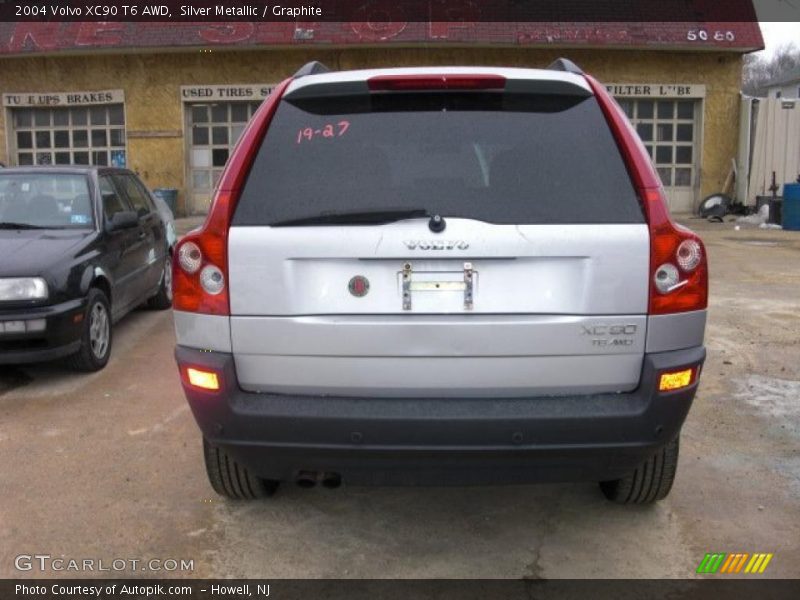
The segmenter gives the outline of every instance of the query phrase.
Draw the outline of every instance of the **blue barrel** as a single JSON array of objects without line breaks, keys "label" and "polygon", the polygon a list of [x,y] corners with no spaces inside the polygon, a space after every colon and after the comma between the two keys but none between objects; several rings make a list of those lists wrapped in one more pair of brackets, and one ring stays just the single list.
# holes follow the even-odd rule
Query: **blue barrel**
[{"label": "blue barrel", "polygon": [[782,214],[782,225],[785,230],[800,230],[800,183],[786,183],[784,187]]},{"label": "blue barrel", "polygon": [[173,188],[157,188],[153,190],[153,194],[161,199],[165,202],[175,216],[176,212],[178,190]]}]

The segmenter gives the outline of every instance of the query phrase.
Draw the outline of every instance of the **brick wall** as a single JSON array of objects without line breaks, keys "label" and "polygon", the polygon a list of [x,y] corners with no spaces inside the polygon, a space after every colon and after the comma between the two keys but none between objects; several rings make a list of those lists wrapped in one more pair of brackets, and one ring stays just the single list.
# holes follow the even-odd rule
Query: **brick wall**
[{"label": "brick wall", "polygon": [[[764,47],[758,23],[741,19],[735,23],[735,12],[730,0],[723,7],[729,21],[722,23],[691,23],[675,19],[675,6],[663,3],[671,22],[642,15],[644,22],[579,22],[575,23],[521,22],[480,22],[464,17],[465,22],[405,22],[402,3],[393,3],[392,21],[372,23],[368,20],[348,22],[206,22],[200,23],[166,22],[0,22],[0,55],[4,55],[129,49],[133,50],[198,47],[225,47],[248,48],[279,45],[300,47],[333,45],[357,47],[372,44],[420,44],[435,43],[536,46],[590,46],[595,47],[735,50],[744,52]],[[582,21],[591,18],[593,12],[587,8],[580,12]],[[747,5],[749,0],[736,2]],[[586,4],[594,4],[599,0],[592,0]]]}]

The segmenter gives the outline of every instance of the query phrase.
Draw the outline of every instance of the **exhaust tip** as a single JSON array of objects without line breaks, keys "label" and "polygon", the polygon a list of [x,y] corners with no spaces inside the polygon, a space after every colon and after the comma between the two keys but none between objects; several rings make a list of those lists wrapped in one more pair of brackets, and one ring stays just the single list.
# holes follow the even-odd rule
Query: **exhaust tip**
[{"label": "exhaust tip", "polygon": [[299,487],[306,488],[314,488],[317,482],[317,477],[316,473],[310,472],[300,472],[295,479],[296,483]]},{"label": "exhaust tip", "polygon": [[337,488],[341,486],[342,480],[341,476],[337,473],[326,473],[323,477],[322,482],[322,486],[329,489],[333,489]]}]

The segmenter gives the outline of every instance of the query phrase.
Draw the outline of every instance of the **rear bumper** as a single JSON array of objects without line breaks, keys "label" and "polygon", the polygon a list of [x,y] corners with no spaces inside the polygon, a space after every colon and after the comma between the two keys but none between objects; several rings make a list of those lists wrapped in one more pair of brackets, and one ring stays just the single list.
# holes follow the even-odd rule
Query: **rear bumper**
[{"label": "rear bumper", "polygon": [[694,398],[697,383],[678,392],[657,393],[659,371],[703,363],[706,354],[703,347],[646,355],[639,387],[631,393],[524,398],[359,398],[279,395],[244,392],[238,387],[233,359],[231,354],[201,351],[179,346],[175,351],[178,364],[212,368],[223,375],[220,392],[206,392],[184,385],[185,393],[202,433],[209,441],[225,448],[242,464],[264,479],[293,480],[300,471],[334,472],[353,484],[454,484],[608,480],[623,476],[678,434]]},{"label": "rear bumper", "polygon": [[83,322],[75,322],[76,315],[82,315],[85,311],[85,298],[78,298],[60,304],[41,307],[20,309],[8,309],[0,311],[0,323],[28,321],[45,319],[45,328],[41,331],[31,331],[15,333],[4,332],[0,334],[0,364],[22,364],[46,361],[64,357],[77,352],[80,348]]}]

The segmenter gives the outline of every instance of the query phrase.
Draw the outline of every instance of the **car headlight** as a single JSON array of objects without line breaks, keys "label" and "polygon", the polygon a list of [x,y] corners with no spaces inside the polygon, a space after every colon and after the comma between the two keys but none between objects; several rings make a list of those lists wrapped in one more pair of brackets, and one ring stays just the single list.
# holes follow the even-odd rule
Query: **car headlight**
[{"label": "car headlight", "polygon": [[0,301],[18,301],[44,299],[48,298],[48,288],[44,279],[40,278],[0,278]]}]

